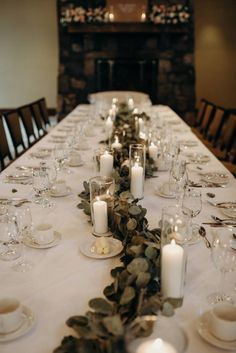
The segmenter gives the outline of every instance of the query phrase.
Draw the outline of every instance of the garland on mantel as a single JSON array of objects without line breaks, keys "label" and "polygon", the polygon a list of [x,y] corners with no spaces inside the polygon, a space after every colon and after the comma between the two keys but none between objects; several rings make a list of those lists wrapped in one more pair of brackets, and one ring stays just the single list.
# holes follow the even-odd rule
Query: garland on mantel
[{"label": "garland on mantel", "polygon": [[[161,309],[163,315],[172,316],[174,311],[173,306],[167,301],[163,302],[160,293],[160,229],[154,229],[150,230],[146,216],[147,210],[138,204],[138,200],[133,198],[129,191],[129,168],[124,163],[128,155],[128,144],[140,142],[135,133],[135,116],[129,111],[125,105],[120,105],[115,124],[115,134],[125,130],[125,142],[121,151],[115,153],[115,171],[116,189],[112,221],[109,225],[114,238],[121,240],[124,247],[124,252],[121,258],[121,266],[113,268],[110,273],[114,281],[103,290],[104,297],[90,299],[89,304],[90,310],[83,316],[79,315],[69,318],[66,323],[75,331],[78,337],[72,336],[65,337],[62,341],[60,346],[53,351],[56,353],[125,353],[127,342],[139,337],[150,336],[154,320],[144,320],[145,316],[156,316]],[[90,215],[89,192],[89,183],[84,181],[84,190],[79,194],[81,201],[77,208],[83,209],[86,215]],[[152,162],[147,156],[147,165],[152,166]],[[148,121],[149,116],[143,115]]]}]

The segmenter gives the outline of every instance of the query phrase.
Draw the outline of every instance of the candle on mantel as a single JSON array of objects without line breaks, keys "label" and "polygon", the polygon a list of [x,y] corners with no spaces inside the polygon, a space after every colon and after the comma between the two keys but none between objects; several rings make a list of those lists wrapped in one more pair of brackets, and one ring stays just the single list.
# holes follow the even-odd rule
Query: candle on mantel
[{"label": "candle on mantel", "polygon": [[149,157],[153,159],[155,162],[157,159],[157,155],[158,149],[156,145],[152,142],[151,143],[149,147]]},{"label": "candle on mantel", "polygon": [[176,243],[174,239],[172,239],[170,244],[167,244],[162,247],[161,260],[161,290],[164,298],[179,298],[183,297],[182,289],[183,283],[182,284],[183,278],[184,254],[184,251],[182,247]]},{"label": "candle on mantel", "polygon": [[143,167],[139,165],[138,161],[136,162],[135,162],[133,167],[131,169],[131,194],[132,194],[134,198],[139,198],[139,199],[143,197]]},{"label": "candle on mantel", "polygon": [[147,341],[145,342],[140,345],[137,350],[136,353],[177,353],[176,349],[169,343],[159,338],[156,338],[158,339]]},{"label": "candle on mantel", "polygon": [[109,116],[111,117],[112,121],[115,121],[116,115],[116,110],[113,106],[113,108],[109,109]]},{"label": "candle on mantel", "polygon": [[103,176],[110,177],[112,175],[113,167],[113,162],[114,160],[113,155],[112,155],[107,151],[105,151],[100,157],[100,175]]},{"label": "candle on mantel", "polygon": [[110,116],[109,115],[105,123],[105,127],[107,139],[109,139],[111,136],[113,128],[113,124],[112,120]]},{"label": "candle on mantel", "polygon": [[109,20],[110,22],[114,22],[114,14],[113,13],[109,13]]},{"label": "candle on mantel", "polygon": [[133,98],[129,98],[128,101],[128,106],[129,110],[133,110],[134,108],[134,102]]},{"label": "candle on mantel", "polygon": [[145,22],[146,20],[146,13],[143,12],[141,15],[141,22]]},{"label": "candle on mantel", "polygon": [[107,233],[108,231],[108,219],[107,204],[106,202],[99,199],[99,197],[97,197],[96,202],[95,200],[93,204],[94,222],[94,229],[95,233],[102,234]]},{"label": "candle on mantel", "polygon": [[144,122],[142,118],[139,118],[138,122],[139,124],[139,131],[141,132],[143,130],[144,126]]},{"label": "candle on mantel", "polygon": [[117,149],[118,150],[122,148],[122,145],[119,141],[119,139],[117,135],[115,135],[115,139],[114,144],[113,142],[111,146],[113,149]]}]

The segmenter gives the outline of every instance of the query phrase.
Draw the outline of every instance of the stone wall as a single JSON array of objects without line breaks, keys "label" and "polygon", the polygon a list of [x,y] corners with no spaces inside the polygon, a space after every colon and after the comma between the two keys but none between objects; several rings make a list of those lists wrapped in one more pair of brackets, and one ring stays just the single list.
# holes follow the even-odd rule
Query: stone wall
[{"label": "stone wall", "polygon": [[[155,25],[149,25],[149,30],[142,33],[139,26],[137,32],[133,24],[133,30],[126,33],[120,32],[118,26],[116,32],[107,30],[101,31],[101,24],[93,25],[93,31],[88,23],[86,31],[86,24],[78,24],[74,25],[73,30],[69,30],[69,26],[63,26],[59,23],[60,43],[60,66],[58,80],[58,90],[59,112],[62,116],[70,112],[77,104],[87,102],[88,94],[96,91],[96,61],[98,58],[121,57],[149,58],[158,59],[157,82],[157,90],[156,95],[153,99],[153,103],[165,104],[168,105],[187,121],[192,123],[195,105],[195,80],[194,57],[194,30],[192,20],[189,25],[182,26],[173,24],[170,30],[165,25],[160,27],[159,31]],[[58,14],[60,14],[61,5],[65,6],[66,1],[58,0]]]}]

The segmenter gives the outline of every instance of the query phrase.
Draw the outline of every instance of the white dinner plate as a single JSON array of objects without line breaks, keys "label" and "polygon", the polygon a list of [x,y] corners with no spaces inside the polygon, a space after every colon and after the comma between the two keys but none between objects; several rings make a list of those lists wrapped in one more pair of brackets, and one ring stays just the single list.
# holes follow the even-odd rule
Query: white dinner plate
[{"label": "white dinner plate", "polygon": [[45,249],[53,247],[57,245],[58,245],[61,240],[61,233],[54,231],[54,239],[50,242],[46,244],[39,244],[35,242],[33,238],[27,237],[29,238],[24,239],[24,244],[27,246],[34,248],[41,249]]},{"label": "white dinner plate", "polygon": [[68,188],[67,186],[66,191],[62,192],[58,192],[51,190],[50,191],[50,196],[53,197],[64,197],[69,195],[69,193],[70,195],[72,190],[69,186]]},{"label": "white dinner plate", "polygon": [[104,259],[116,256],[116,255],[120,254],[123,249],[123,247],[122,242],[116,239],[112,238],[107,238],[107,242],[109,243],[110,251],[108,254],[97,254],[95,250],[95,242],[96,241],[92,240],[87,241],[80,246],[80,249],[81,253],[88,257],[96,259]]},{"label": "white dinner plate", "polygon": [[194,163],[199,164],[197,163],[201,164],[202,163],[206,163],[210,161],[210,157],[207,155],[206,155],[199,153],[188,153],[190,154],[186,154],[186,158],[187,156],[191,162]]},{"label": "white dinner plate", "polygon": [[236,204],[235,207],[229,208],[221,208],[221,212],[226,216],[230,218],[235,218],[236,220]]},{"label": "white dinner plate", "polygon": [[222,185],[227,184],[229,181],[229,177],[226,173],[212,172],[208,172],[210,173],[201,174],[201,179],[206,182]]},{"label": "white dinner plate", "polygon": [[201,337],[204,339],[209,343],[216,347],[221,348],[225,350],[229,350],[236,351],[236,340],[232,341],[224,341],[219,339],[212,334],[209,330],[209,324],[210,310],[205,312],[198,318],[197,323],[197,330]]},{"label": "white dinner plate", "polygon": [[6,334],[0,334],[0,342],[6,342],[14,340],[22,336],[31,330],[35,324],[36,320],[36,316],[35,315],[31,309],[25,306],[23,306],[23,322],[21,326],[16,330],[13,332]]},{"label": "white dinner plate", "polygon": [[164,190],[164,186],[168,184],[166,183],[164,183],[164,184],[158,187],[155,187],[155,194],[161,197],[165,198],[172,199],[176,198],[176,195],[172,193],[173,194],[168,193]]}]

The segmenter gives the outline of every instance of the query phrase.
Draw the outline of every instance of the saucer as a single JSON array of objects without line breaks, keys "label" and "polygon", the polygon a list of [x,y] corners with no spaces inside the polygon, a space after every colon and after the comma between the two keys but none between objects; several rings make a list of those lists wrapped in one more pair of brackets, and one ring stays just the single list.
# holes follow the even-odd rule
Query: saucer
[{"label": "saucer", "polygon": [[36,320],[36,316],[35,315],[31,309],[25,306],[23,306],[23,322],[19,328],[16,331],[5,334],[0,334],[0,343],[2,342],[6,342],[14,340],[22,336],[31,330],[35,324]]},{"label": "saucer", "polygon": [[198,145],[198,142],[194,140],[180,140],[179,143],[184,146],[189,147],[194,147]]},{"label": "saucer", "polygon": [[71,193],[72,189],[69,187],[68,187],[65,189],[67,190],[59,193],[60,192],[56,192],[52,190],[50,192],[50,196],[53,197],[63,197],[67,196]]},{"label": "saucer", "polygon": [[24,244],[29,247],[40,249],[44,249],[53,247],[57,245],[61,240],[61,233],[54,231],[54,238],[51,242],[44,244],[39,244],[34,241],[33,238],[31,238],[29,237],[24,240]]},{"label": "saucer", "polygon": [[226,216],[230,218],[236,218],[236,204],[235,207],[231,208],[221,208],[221,212]]},{"label": "saucer", "polygon": [[174,194],[167,194],[165,191],[164,193],[163,186],[166,184],[164,184],[159,187],[155,187],[155,194],[161,197],[171,199],[175,199],[176,197],[176,195]]},{"label": "saucer", "polygon": [[76,163],[69,162],[69,167],[79,167],[84,165],[85,164],[81,161],[82,162]]},{"label": "saucer", "polygon": [[201,337],[214,346],[221,348],[225,350],[236,350],[236,340],[232,341],[225,341],[221,340],[213,335],[208,329],[209,323],[209,319],[210,311],[206,311],[198,318],[197,325],[197,330]]},{"label": "saucer", "polygon": [[202,164],[200,163],[206,163],[210,161],[210,157],[208,155],[204,155],[199,153],[188,153],[190,154],[186,154],[186,158],[187,156],[191,162],[194,163],[198,164],[198,163]]},{"label": "saucer", "polygon": [[201,179],[206,182],[222,185],[227,184],[229,180],[229,176],[225,173],[211,172],[203,174],[202,175]]},{"label": "saucer", "polygon": [[34,152],[30,153],[30,156],[33,158],[42,159],[46,158],[45,159],[49,157],[50,155],[51,154],[47,151],[42,152],[44,151],[36,151],[38,152]]},{"label": "saucer", "polygon": [[116,239],[112,238],[107,238],[108,244],[109,242],[110,252],[107,254],[98,254],[96,253],[94,243],[95,243],[94,240],[90,240],[80,245],[80,249],[81,253],[88,257],[96,259],[104,259],[116,256],[117,255],[123,250],[123,247],[122,242]]}]

